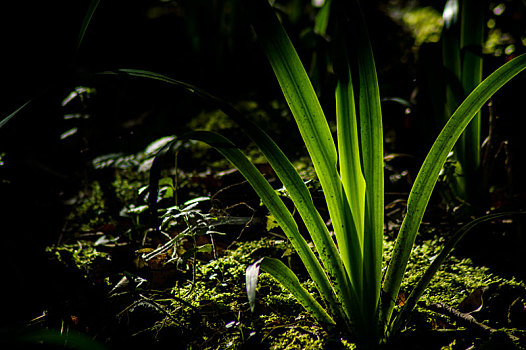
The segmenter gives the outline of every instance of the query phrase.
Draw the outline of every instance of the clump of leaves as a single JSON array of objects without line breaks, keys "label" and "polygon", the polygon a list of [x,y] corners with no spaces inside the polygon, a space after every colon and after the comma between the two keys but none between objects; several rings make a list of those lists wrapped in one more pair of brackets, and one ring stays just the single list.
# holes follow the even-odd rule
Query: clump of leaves
[{"label": "clump of leaves", "polygon": [[[338,80],[335,93],[338,143],[334,140],[318,99],[293,45],[270,8],[257,1],[250,9],[254,26],[292,112],[311,158],[325,196],[334,231],[335,243],[319,213],[304,182],[284,154],[267,134],[227,103],[193,86],[155,73],[136,70],[120,70],[122,74],[154,79],[185,88],[218,105],[241,125],[263,152],[287,190],[308,229],[316,250],[317,256],[301,234],[292,215],[271,185],[231,141],[221,135],[205,131],[197,131],[181,137],[169,146],[177,149],[186,138],[203,141],[213,146],[236,166],[252,186],[283,230],[299,255],[316,286],[322,302],[304,288],[294,273],[282,262],[273,258],[262,258],[247,269],[247,289],[252,309],[256,306],[255,291],[260,270],[269,273],[284,285],[319,322],[329,328],[337,326],[348,330],[363,347],[373,347],[386,340],[400,329],[438,268],[461,237],[474,225],[490,218],[479,219],[461,228],[426,272],[401,311],[394,314],[395,303],[421,222],[441,169],[463,130],[481,107],[497,90],[526,67],[526,55],[519,56],[494,72],[469,95],[453,114],[432,147],[415,181],[407,203],[407,213],[400,228],[391,260],[382,279],[384,195],[382,120],[378,85],[371,47],[357,1],[353,1],[348,8],[343,2],[333,1],[339,13],[349,15],[353,20],[343,16],[337,24],[345,28],[339,34],[349,33],[354,41],[341,36],[337,41],[340,51],[335,58],[335,68]],[[357,67],[351,67],[349,55],[352,51],[356,56]],[[352,69],[357,70],[357,78],[351,77]]]}]

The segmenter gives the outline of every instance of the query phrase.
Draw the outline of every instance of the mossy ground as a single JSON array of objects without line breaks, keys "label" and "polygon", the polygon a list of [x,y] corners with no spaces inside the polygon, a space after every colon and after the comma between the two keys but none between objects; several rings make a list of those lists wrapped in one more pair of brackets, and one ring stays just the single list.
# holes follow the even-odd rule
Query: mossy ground
[{"label": "mossy ground", "polygon": [[[204,219],[214,221],[216,215],[245,221],[242,225],[219,226],[214,229],[225,234],[187,234],[163,252],[148,260],[143,258],[160,246],[167,246],[168,236],[175,237],[192,224],[191,220],[179,225],[171,226],[166,235],[159,235],[149,229],[145,191],[148,175],[143,169],[151,159],[147,151],[132,155],[119,155],[106,159],[115,166],[98,169],[104,174],[84,187],[78,205],[73,206],[60,243],[47,248],[48,257],[56,270],[52,271],[60,279],[67,291],[45,305],[36,321],[29,322],[29,329],[60,330],[67,333],[81,332],[108,348],[245,349],[351,349],[356,346],[345,330],[329,332],[321,327],[296,301],[291,294],[267,274],[260,275],[255,312],[251,313],[246,295],[244,276],[246,267],[263,256],[279,258],[296,272],[307,289],[316,296],[315,287],[307,277],[300,261],[255,195],[235,171],[231,171],[207,149],[191,143],[185,149],[190,156],[209,157],[214,170],[191,171],[192,161],[175,170],[172,162],[162,171],[165,187],[160,198],[160,206],[165,208],[201,196],[211,197],[206,205],[197,207]],[[526,339],[526,285],[483,264],[484,259],[472,260],[454,252],[432,281],[401,335],[392,339],[391,347],[408,349],[525,348],[521,343]],[[398,309],[419,278],[444,246],[447,235],[441,225],[423,225],[423,232],[414,248],[405,276],[398,302]],[[489,334],[477,332],[446,315],[432,311],[426,306],[441,303],[455,308],[474,291],[482,287],[486,288],[483,307],[472,315],[480,322],[499,331]],[[298,154],[296,165],[308,183],[317,204],[319,191],[311,165]],[[389,261],[394,242],[389,228],[385,234],[384,261]],[[261,155],[253,152],[252,159],[258,161]],[[272,182],[278,192],[281,184]],[[519,341],[510,341],[510,335]]]},{"label": "mossy ground", "polygon": [[[250,348],[273,349],[350,349],[354,347],[352,340],[344,334],[330,334],[318,325],[314,321],[285,289],[267,274],[262,274],[257,292],[257,305],[255,313],[250,312],[244,284],[244,273],[247,266],[262,256],[282,257],[289,249],[289,245],[283,240],[265,236],[259,240],[236,243],[237,248],[225,251],[223,256],[216,259],[195,261],[195,276],[188,271],[184,276],[176,279],[171,288],[156,290],[137,286],[111,296],[117,320],[126,331],[119,342],[127,343],[174,342],[177,348],[198,349],[245,349]],[[476,266],[468,259],[460,259],[453,256],[440,270],[422,298],[423,303],[441,303],[455,307],[475,289],[484,286],[492,286],[492,292],[485,301],[486,307],[473,315],[481,322],[524,339],[526,331],[514,328],[509,320],[499,320],[494,314],[510,312],[497,309],[506,307],[505,300],[499,303],[497,299],[509,298],[504,292],[514,291],[514,295],[524,303],[526,292],[525,283],[506,279],[494,274],[486,267]],[[496,348],[506,337],[490,337],[474,333],[458,325],[455,320],[422,307],[417,307],[403,335],[395,341],[395,345],[402,341],[411,349],[411,344],[422,344],[421,334],[432,335],[435,343],[427,344],[430,349],[458,349],[467,345],[476,348]],[[74,263],[86,277],[93,276],[93,262],[97,259],[109,259],[108,253],[99,253],[91,241],[50,249],[58,259],[65,263]],[[407,293],[441,248],[444,239],[431,239],[417,245],[406,273],[402,290]],[[385,248],[386,258],[391,253],[393,242],[387,241]],[[314,287],[309,280],[303,279],[307,290],[314,291]],[[519,343],[513,344],[508,341],[506,345],[522,348]],[[114,285],[106,283],[104,288],[111,289]]]}]

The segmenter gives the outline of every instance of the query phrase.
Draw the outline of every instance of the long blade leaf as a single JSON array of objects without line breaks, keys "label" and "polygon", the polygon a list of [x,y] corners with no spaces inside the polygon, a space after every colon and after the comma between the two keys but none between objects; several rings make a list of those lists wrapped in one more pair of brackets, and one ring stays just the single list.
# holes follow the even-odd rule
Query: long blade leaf
[{"label": "long blade leaf", "polygon": [[400,330],[404,323],[408,320],[408,316],[415,306],[441,265],[445,262],[451,252],[457,244],[471,229],[480,224],[500,217],[518,214],[526,214],[519,212],[504,212],[502,213],[496,213],[484,216],[471,221],[463,226],[450,238],[441,251],[419,280],[417,284],[411,292],[402,309],[394,321],[392,332],[395,333]]},{"label": "long blade leaf", "polygon": [[[270,137],[258,126],[245,117],[241,113],[228,103],[192,85],[178,81],[157,73],[147,71],[126,69],[117,71],[119,73],[139,77],[157,80],[179,87],[196,94],[219,108],[241,126],[247,134],[261,150],[286,188],[309,232],[335,291],[338,300],[333,296],[327,296],[329,305],[334,315],[340,315],[340,319],[351,310],[351,301],[357,299],[348,288],[348,277],[345,271],[337,249],[323,220],[317,210],[307,187],[288,159]],[[104,74],[116,74],[113,72],[107,72]],[[343,311],[339,304],[344,304]]]},{"label": "long blade leaf", "polygon": [[0,128],[1,128],[5,125],[17,114],[34,100],[32,99],[26,102],[9,115],[0,121]]},{"label": "long blade leaf", "polygon": [[215,148],[236,167],[247,180],[276,220],[297,252],[301,259],[323,298],[329,303],[335,303],[335,296],[330,281],[320,263],[299,231],[295,221],[288,209],[272,187],[245,155],[226,138],[216,133],[205,131],[197,131],[186,134],[183,138],[198,140],[206,143]]},{"label": "long blade leaf", "polygon": [[398,293],[400,286],[415,239],[419,227],[440,171],[445,163],[447,156],[466,127],[473,117],[489,98],[511,79],[526,68],[526,53],[508,62],[495,71],[488,77],[468,96],[451,117],[433,145],[418,174],[408,199],[407,212],[400,229],[396,242],[392,258],[387,271],[383,287],[384,296],[383,301],[383,321],[387,324],[391,317],[394,306],[394,301]]},{"label": "long blade leaf", "polygon": [[354,291],[359,290],[360,281],[355,280],[354,276],[360,276],[361,272],[355,271],[362,266],[361,257],[351,253],[353,244],[360,244],[349,206],[344,196],[341,182],[337,169],[337,151],[327,121],[308,76],[289,38],[266,1],[255,1],[250,9],[256,33],[273,69],[305,143],[324,192],[341,256],[344,264],[349,274]]},{"label": "long blade leaf", "polygon": [[[347,51],[345,32],[341,27],[342,23],[338,20],[335,25],[335,53],[333,59],[333,64],[337,79],[335,94],[339,165],[340,175],[345,199],[352,215],[357,241],[349,246],[349,254],[355,258],[347,261],[353,265],[348,270],[353,274],[352,278],[356,285],[360,301],[360,311],[355,313],[354,317],[358,325],[364,323],[361,318],[363,313],[361,309],[364,305],[362,301],[363,269],[363,251],[365,212],[365,195],[366,185],[362,170],[362,165],[358,129],[358,124],[350,66]],[[340,14],[336,17],[340,21]]]},{"label": "long blade leaf", "polygon": [[[362,170],[360,146],[359,144],[358,123],[350,68],[344,40],[341,37],[337,44],[341,51],[337,52],[334,58],[334,67],[337,78],[337,84],[335,92],[339,166],[342,184],[353,215],[356,219],[355,222],[360,244],[357,247],[357,253],[363,256],[363,245],[365,206],[365,191],[366,185]],[[338,28],[336,32],[341,32]]]},{"label": "long blade leaf", "polygon": [[[366,317],[367,328],[374,332],[375,327],[372,323],[376,322],[377,309],[380,296],[382,255],[383,250],[384,186],[383,163],[383,134],[381,109],[379,89],[373,53],[364,16],[357,0],[352,0],[350,4],[349,11],[351,34],[351,52],[356,63],[358,83],[356,85],[358,100],[358,116],[360,124],[360,139],[363,174],[365,181],[365,207],[363,249],[364,303],[363,312]],[[371,339],[377,337],[371,333]]]},{"label": "long blade leaf", "polygon": [[[462,66],[461,79],[463,90],[466,96],[482,81],[482,68],[483,64],[482,55],[482,50],[484,27],[484,7],[476,0],[463,0],[461,12],[461,28],[460,43],[462,55]],[[481,128],[481,115],[479,111],[473,118],[462,136],[462,154],[459,154],[459,161],[461,162],[465,192],[464,195],[466,199],[472,202],[479,198],[480,192],[480,177],[478,173],[480,166]]]}]

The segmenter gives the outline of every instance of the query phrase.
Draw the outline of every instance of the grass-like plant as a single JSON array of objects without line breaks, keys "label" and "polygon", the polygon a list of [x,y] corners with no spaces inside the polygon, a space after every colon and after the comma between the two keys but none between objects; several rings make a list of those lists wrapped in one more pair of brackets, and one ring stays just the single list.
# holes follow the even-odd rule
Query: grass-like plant
[{"label": "grass-like plant", "polygon": [[[477,86],[456,109],[431,148],[420,170],[408,199],[407,212],[398,234],[391,261],[382,280],[384,196],[382,119],[378,84],[373,55],[364,20],[357,1],[327,1],[333,6],[339,6],[334,12],[340,14],[339,36],[334,38],[337,49],[334,66],[338,81],[335,92],[337,129],[335,142],[316,94],[292,43],[266,0],[257,0],[248,4],[256,33],[273,69],[297,124],[322,187],[331,219],[335,240],[314,204],[308,188],[286,156],[266,133],[227,103],[193,86],[156,73],[137,70],[123,70],[109,73],[154,79],[184,88],[215,104],[236,121],[259,147],[282,182],[309,232],[315,251],[311,249],[290,212],[271,185],[233,142],[214,132],[194,131],[177,139],[190,138],[208,143],[226,157],[246,178],[281,227],[302,260],[320,295],[311,295],[300,283],[295,273],[278,259],[262,258],[246,269],[247,292],[251,306],[254,310],[258,275],[261,270],[270,274],[286,287],[320,324],[349,330],[361,347],[370,348],[382,342],[402,327],[406,316],[414,306],[440,264],[462,236],[472,225],[497,215],[484,218],[461,229],[417,285],[402,309],[394,314],[395,302],[415,239],[428,202],[448,154],[472,118],[490,97],[509,80],[526,68],[526,55],[519,56],[502,66]],[[163,152],[176,145],[175,141],[166,146]]]},{"label": "grass-like plant", "polygon": [[[236,166],[249,182],[277,221],[298,253],[318,290],[321,300],[308,293],[291,270],[278,259],[262,258],[247,268],[246,279],[250,305],[254,309],[258,274],[261,269],[270,274],[286,287],[321,325],[346,327],[360,344],[366,348],[381,343],[402,326],[405,316],[414,306],[439,265],[455,245],[450,243],[415,288],[407,304],[393,317],[395,302],[420,223],[441,169],[459,137],[472,118],[489,98],[503,85],[526,67],[526,55],[520,56],[501,67],[475,88],[453,114],[435,142],[421,168],[408,199],[407,212],[399,232],[391,261],[382,282],[384,196],[383,185],[383,138],[379,91],[373,56],[364,21],[357,2],[353,1],[349,13],[352,19],[340,24],[345,31],[346,26],[351,26],[352,40],[344,36],[337,39],[340,51],[335,59],[335,68],[338,79],[336,90],[337,145],[334,140],[323,111],[302,64],[290,40],[270,7],[263,0],[250,4],[255,31],[268,58],[299,128],[324,192],[336,240],[331,235],[314,204],[307,187],[286,156],[266,133],[225,102],[195,87],[152,72],[125,69],[119,72],[134,76],[152,78],[183,87],[218,105],[228,115],[234,118],[260,148],[282,182],[307,228],[315,247],[315,253],[300,232],[290,212],[272,187],[256,168],[231,141],[216,133],[197,131],[184,136],[205,142],[213,146]],[[351,68],[347,54],[350,50],[354,56],[356,77],[351,77]],[[454,244],[471,226],[459,230]]]},{"label": "grass-like plant", "polygon": [[[405,316],[414,306],[439,265],[455,245],[450,243],[410,296],[410,302],[393,317],[395,302],[420,223],[441,169],[454,145],[471,119],[483,105],[500,87],[526,67],[526,56],[520,56],[495,71],[470,94],[453,114],[437,139],[420,170],[408,200],[407,213],[399,232],[391,261],[382,282],[382,261],[384,202],[383,177],[383,141],[379,91],[373,56],[364,21],[356,1],[351,8],[352,20],[341,24],[343,29],[349,24],[352,28],[352,42],[343,37],[337,39],[340,51],[334,65],[338,79],[335,94],[336,102],[337,140],[336,144],[316,95],[297,53],[281,25],[265,1],[257,1],[251,5],[255,30],[273,68],[311,158],[324,193],[336,238],[335,242],[315,206],[304,182],[284,154],[265,132],[244,117],[228,104],[192,86],[151,72],[128,70],[120,71],[130,75],[156,79],[181,86],[219,105],[225,113],[234,118],[260,148],[279,177],[294,203],[308,230],[315,247],[315,253],[300,233],[292,215],[272,187],[233,143],[219,134],[197,131],[185,136],[209,143],[233,163],[248,180],[281,227],[298,253],[319,292],[321,300],[308,293],[291,270],[278,259],[262,258],[247,268],[246,277],[250,305],[254,309],[258,274],[260,270],[269,273],[285,286],[312,315],[317,321],[328,326],[346,327],[363,347],[369,347],[382,342],[395,330],[401,329]],[[346,45],[351,42],[357,76],[352,78]],[[455,237],[454,244],[471,226],[461,229]]]},{"label": "grass-like plant", "polygon": [[[444,25],[442,36],[442,49],[445,78],[445,100],[441,102],[443,125],[457,108],[464,97],[474,89],[482,80],[482,49],[484,29],[484,14],[485,8],[478,0],[448,0],[443,13]],[[479,110],[475,115],[458,141],[454,151],[460,172],[453,177],[450,184],[460,198],[472,204],[479,198],[482,184],[480,175],[481,157],[480,153],[481,147],[481,115]]]}]

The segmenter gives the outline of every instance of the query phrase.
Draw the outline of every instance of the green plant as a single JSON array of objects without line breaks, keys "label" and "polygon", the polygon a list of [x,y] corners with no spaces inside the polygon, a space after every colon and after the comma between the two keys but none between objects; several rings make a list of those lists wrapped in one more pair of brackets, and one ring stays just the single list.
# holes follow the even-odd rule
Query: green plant
[{"label": "green plant", "polygon": [[[273,68],[311,157],[326,199],[336,239],[336,245],[328,229],[314,205],[308,189],[294,168],[275,143],[258,127],[246,119],[230,105],[195,87],[152,72],[133,70],[120,70],[121,74],[150,78],[181,86],[220,106],[224,112],[238,122],[261,149],[283,183],[308,229],[316,250],[316,255],[301,235],[291,214],[273,188],[231,141],[216,133],[196,131],[178,139],[190,138],[209,143],[233,163],[247,179],[282,228],[303,261],[321,296],[321,303],[304,289],[292,271],[277,259],[263,258],[248,268],[246,275],[250,305],[254,308],[257,277],[260,269],[269,273],[291,291],[299,301],[320,323],[331,326],[347,327],[355,336],[358,343],[365,347],[377,345],[391,335],[392,327],[404,322],[396,315],[405,315],[411,308],[406,306],[393,317],[395,301],[420,223],[442,166],[466,126],[481,107],[500,87],[526,67],[526,55],[520,56],[495,71],[471,93],[453,114],[432,147],[419,173],[409,197],[406,216],[400,229],[392,258],[382,283],[383,203],[382,124],[378,86],[372,53],[363,18],[360,14],[359,5],[354,1],[349,12],[352,20],[338,22],[342,26],[351,25],[352,42],[343,36],[337,39],[340,51],[334,61],[338,80],[335,95],[337,103],[338,147],[334,142],[322,109],[306,73],[292,44],[271,9],[261,1],[251,5],[255,30]],[[350,41],[358,77],[352,78],[346,46]],[[416,291],[420,291],[429,281],[427,274]],[[443,254],[447,255],[453,246],[447,246]]]},{"label": "green plant", "polygon": [[[446,4],[443,14],[444,26],[442,37],[442,51],[445,80],[445,91],[444,100],[440,104],[443,113],[440,125],[443,126],[458,107],[460,103],[482,80],[482,49],[484,29],[484,14],[485,6],[481,5],[479,1],[469,0],[449,0]],[[457,196],[473,205],[479,197],[481,188],[480,174],[481,158],[480,152],[481,142],[481,115],[479,110],[475,115],[460,138],[455,148],[455,157],[458,164],[458,169],[449,181]]]},{"label": "green plant", "polygon": [[[302,287],[294,273],[277,259],[263,258],[247,268],[246,277],[250,304],[253,309],[259,269],[269,273],[291,291],[298,300],[323,325],[348,329],[362,347],[373,347],[385,340],[404,322],[403,316],[411,310],[408,304],[394,315],[395,302],[420,223],[442,167],[460,135],[476,113],[497,90],[526,67],[526,55],[520,56],[502,66],[479,85],[457,108],[436,140],[421,168],[408,199],[407,212],[399,232],[391,261],[382,281],[383,214],[383,141],[379,91],[372,52],[363,18],[357,1],[351,1],[349,9],[340,1],[328,2],[333,6],[342,6],[334,12],[341,16],[337,24],[341,35],[334,38],[338,49],[334,64],[338,80],[335,93],[337,120],[337,146],[334,141],[322,108],[295,49],[270,7],[262,0],[252,3],[249,8],[257,35],[267,55],[298,126],[313,163],[325,196],[336,238],[335,242],[316,208],[306,185],[284,154],[269,136],[227,103],[191,85],[151,72],[136,70],[122,70],[105,74],[121,74],[158,80],[184,88],[217,105],[238,123],[261,149],[283,184],[308,229],[315,248],[315,253],[300,233],[292,215],[276,192],[256,168],[231,141],[218,134],[205,131],[196,131],[182,136],[165,146],[161,152],[181,145],[183,139],[200,140],[213,146],[236,166],[252,186],[281,227],[300,256],[321,297],[321,302]],[[421,291],[429,281],[428,273],[415,290]],[[156,194],[157,184],[153,182],[149,191]],[[447,245],[442,255],[446,256],[453,246]],[[418,293],[409,296],[419,299]],[[345,36],[351,32],[352,40]],[[434,266],[429,270],[432,277]]]},{"label": "green plant", "polygon": [[[143,261],[149,261],[157,256],[171,251],[169,262],[175,261],[179,265],[184,265],[188,259],[193,258],[194,260],[197,253],[206,253],[211,254],[215,259],[216,255],[214,240],[214,235],[222,235],[224,234],[214,229],[218,222],[217,218],[208,213],[204,213],[196,207],[204,202],[209,201],[210,197],[199,197],[188,201],[181,205],[177,205],[159,210],[161,221],[158,228],[161,233],[167,238],[167,242],[158,247],[154,250],[142,256]],[[209,243],[198,245],[198,239],[201,236],[208,236]],[[188,240],[191,244],[191,248],[184,248],[183,243]],[[144,208],[139,207],[140,210]],[[169,234],[172,233],[173,237]]]}]

